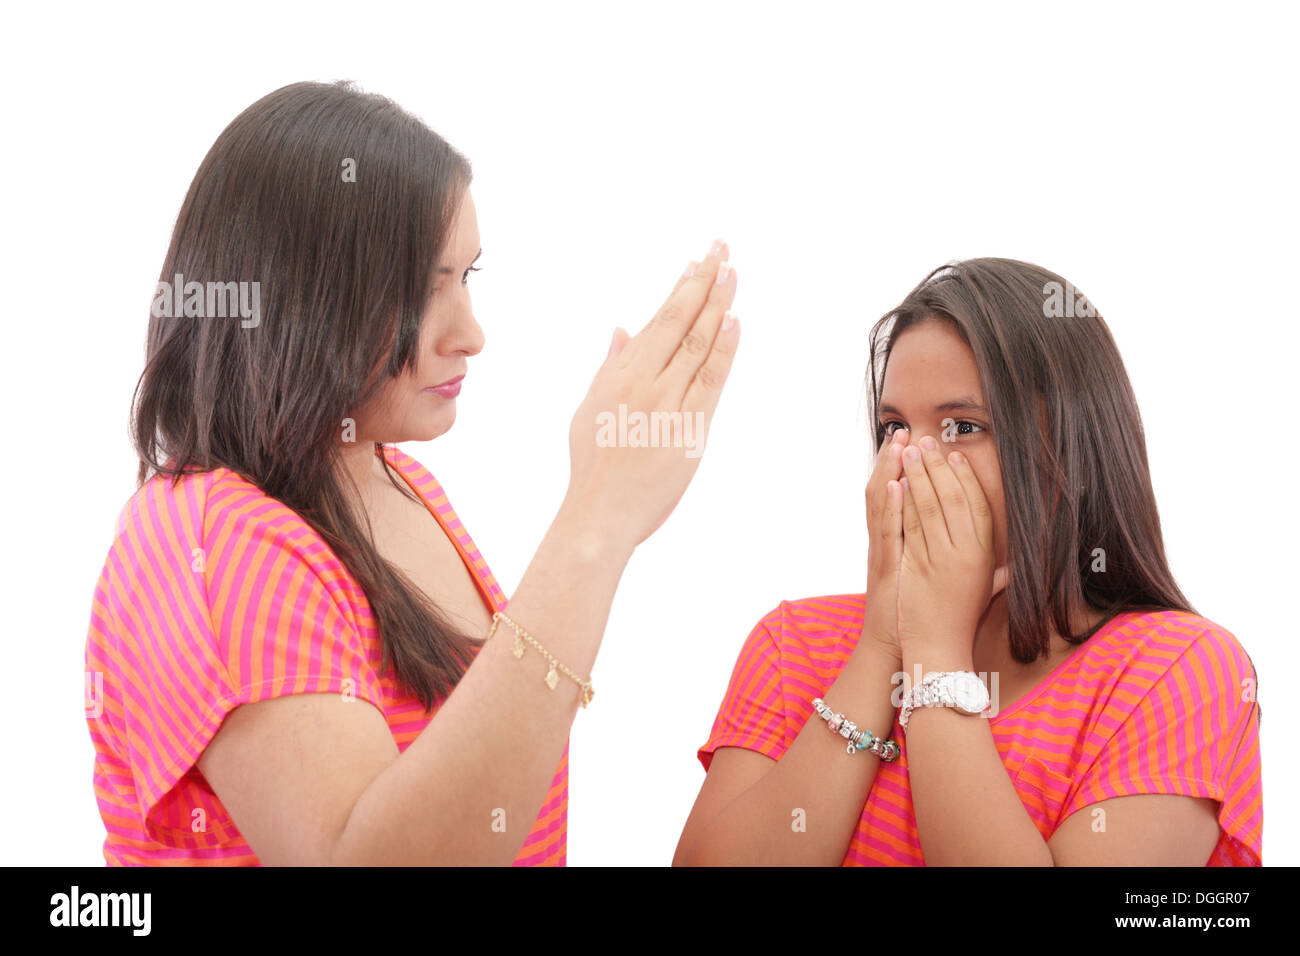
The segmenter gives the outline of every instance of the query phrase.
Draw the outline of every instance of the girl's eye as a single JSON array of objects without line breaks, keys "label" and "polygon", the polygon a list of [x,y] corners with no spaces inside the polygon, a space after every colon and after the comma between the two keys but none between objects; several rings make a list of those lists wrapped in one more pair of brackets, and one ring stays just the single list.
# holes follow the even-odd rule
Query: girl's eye
[{"label": "girl's eye", "polygon": [[481,271],[481,267],[477,267],[471,266],[464,275],[462,279],[462,285],[467,285],[468,280],[468,276],[470,272],[474,272]]},{"label": "girl's eye", "polygon": [[[943,434],[969,435],[986,430],[983,426],[968,420],[959,420],[943,424]],[[886,438],[892,435],[897,429],[891,426],[905,427],[902,422],[891,420],[883,423],[881,427]]]},{"label": "girl's eye", "polygon": [[[978,431],[984,431],[983,427],[973,422],[963,420],[953,423],[957,428],[957,434],[972,434]],[[963,430],[968,427],[970,430]]]}]

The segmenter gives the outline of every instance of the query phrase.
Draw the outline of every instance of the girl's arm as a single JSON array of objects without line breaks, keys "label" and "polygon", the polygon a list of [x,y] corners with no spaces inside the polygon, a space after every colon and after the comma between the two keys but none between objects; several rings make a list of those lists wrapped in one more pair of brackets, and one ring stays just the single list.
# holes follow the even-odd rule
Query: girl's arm
[{"label": "girl's arm", "polygon": [[[741,748],[721,747],[715,752],[704,784],[679,841],[673,865],[840,865],[847,853],[879,766],[879,758],[867,751],[849,756],[844,738],[829,731],[815,712],[779,761]],[[877,641],[865,634],[824,697],[828,706],[876,734],[886,735],[896,713],[891,703],[892,679],[899,669],[898,659]],[[805,828],[794,826],[800,818]]]},{"label": "girl's arm", "polygon": [[[1045,841],[1016,790],[999,755],[989,721],[941,707],[921,707],[911,713],[907,731],[909,773],[916,824],[927,865],[988,866],[1205,866],[1218,840],[1217,802],[1209,799],[1167,794],[1144,794],[1104,800],[1075,812]],[[906,667],[921,666],[921,673],[937,670],[974,670],[972,663],[938,655],[907,654]]]},{"label": "girl's arm", "polygon": [[[673,864],[839,865],[847,853],[875,777],[879,758],[866,751],[849,756],[844,738],[830,732],[820,718],[814,715],[779,761],[739,748],[721,747],[716,751],[703,786],[680,839]],[[824,696],[827,705],[878,736],[887,735],[894,722],[893,679],[901,664],[897,633],[897,571],[902,548],[902,496],[897,484],[907,432],[900,428],[881,446],[865,494],[869,538],[867,591],[862,632],[851,656]],[[794,826],[801,810],[804,829]]]},{"label": "girl's arm", "polygon": [[[940,707],[914,709],[907,730],[910,788],[917,829],[927,865],[1025,866],[1082,865],[1206,865],[1219,836],[1214,800],[1163,794],[1121,797],[1096,803],[1067,819],[1050,841],[1044,839],[1018,794],[998,753],[988,721]],[[969,463],[958,452],[946,460],[933,438],[923,438],[916,454],[904,455],[904,555],[899,577],[899,637],[905,673],[973,670],[972,649],[979,614],[999,587],[994,570],[991,517],[984,493]],[[1097,806],[1117,828],[1095,831],[1089,823]]]}]

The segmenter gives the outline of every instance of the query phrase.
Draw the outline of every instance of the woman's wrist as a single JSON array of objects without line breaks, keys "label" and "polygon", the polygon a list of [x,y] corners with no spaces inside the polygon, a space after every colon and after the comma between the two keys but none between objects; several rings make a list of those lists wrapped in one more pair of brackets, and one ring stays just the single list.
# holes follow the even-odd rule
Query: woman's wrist
[{"label": "woman's wrist", "polygon": [[589,508],[580,500],[566,497],[552,523],[547,537],[557,541],[563,541],[574,556],[580,560],[621,567],[626,564],[637,545],[618,533],[617,524],[604,519]]}]

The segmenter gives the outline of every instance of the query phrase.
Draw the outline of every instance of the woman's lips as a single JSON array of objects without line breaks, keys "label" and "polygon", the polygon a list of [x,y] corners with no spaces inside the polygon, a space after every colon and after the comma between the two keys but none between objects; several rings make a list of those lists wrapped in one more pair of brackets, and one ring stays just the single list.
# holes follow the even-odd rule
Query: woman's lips
[{"label": "woman's lips", "polygon": [[465,376],[463,374],[440,385],[425,389],[425,391],[434,393],[445,398],[454,398],[459,394],[461,387],[461,382]]}]

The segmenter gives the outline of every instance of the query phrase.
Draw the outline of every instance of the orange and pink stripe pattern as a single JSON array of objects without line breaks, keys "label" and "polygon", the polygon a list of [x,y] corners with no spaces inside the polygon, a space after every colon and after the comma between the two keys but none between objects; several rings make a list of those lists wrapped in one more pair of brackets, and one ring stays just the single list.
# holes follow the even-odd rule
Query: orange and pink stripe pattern
[{"label": "orange and pink stripe pattern", "polygon": [[[1256,675],[1247,654],[1233,634],[1205,619],[1185,612],[1161,611],[1117,614],[1025,697],[988,717],[998,752],[1028,813],[1046,841],[1067,816],[1100,800],[1134,794],[1179,794],[1219,801],[1220,837],[1206,866],[1262,866],[1262,792]],[[696,754],[707,772],[716,747],[742,747],[779,760],[814,713],[812,700],[826,693],[855,648],[864,621],[865,594],[841,594],[781,603],[757,624],[743,646],[708,740]],[[889,735],[902,746],[897,762],[881,763],[842,866],[925,865],[911,804],[905,736],[896,718]]]},{"label": "orange and pink stripe pattern", "polygon": [[[123,510],[94,595],[85,657],[88,726],[95,752],[92,784],[107,833],[102,852],[108,865],[261,865],[196,764],[228,713],[241,704],[297,693],[344,693],[369,702],[383,713],[401,753],[437,713],[426,713],[418,700],[403,693],[389,674],[379,675],[383,651],[366,595],[324,541],[298,514],[226,468],[186,474],[176,486],[157,475],[138,490]],[[466,563],[490,611],[504,610],[508,601],[438,483],[426,469],[395,446],[384,445],[382,453],[433,514]],[[566,865],[568,749],[567,744],[546,799],[513,865]]]}]

